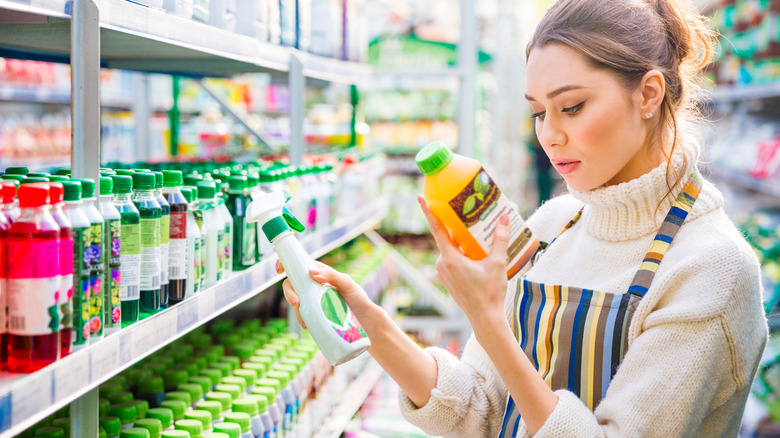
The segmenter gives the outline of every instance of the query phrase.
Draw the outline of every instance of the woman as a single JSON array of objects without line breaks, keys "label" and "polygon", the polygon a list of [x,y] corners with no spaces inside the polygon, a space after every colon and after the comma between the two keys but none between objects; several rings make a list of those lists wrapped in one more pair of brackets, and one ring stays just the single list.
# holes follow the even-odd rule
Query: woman
[{"label": "woman", "polygon": [[[697,173],[698,144],[690,132],[694,75],[710,60],[712,35],[688,2],[669,0],[560,0],[547,11],[528,46],[526,97],[533,110],[537,137],[552,163],[567,183],[570,193],[545,203],[527,222],[539,240],[549,243],[530,265],[508,283],[504,274],[508,233],[506,216],[497,224],[492,253],[481,262],[465,258],[436,217],[420,201],[441,252],[437,275],[468,318],[475,332],[459,359],[439,348],[417,348],[349,277],[322,265],[310,274],[315,280],[332,285],[342,294],[372,341],[371,353],[401,387],[401,407],[406,418],[430,434],[452,436],[736,436],[749,389],[768,336],[761,303],[760,269],[755,255],[723,211],[723,196]],[[295,308],[299,299],[285,281],[285,295]]]}]

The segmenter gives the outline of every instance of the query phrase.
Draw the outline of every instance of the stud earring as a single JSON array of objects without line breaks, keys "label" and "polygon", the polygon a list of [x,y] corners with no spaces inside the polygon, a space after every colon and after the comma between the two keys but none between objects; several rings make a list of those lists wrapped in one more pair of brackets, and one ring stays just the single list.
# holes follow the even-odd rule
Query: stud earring
[{"label": "stud earring", "polygon": [[653,113],[649,112],[647,112],[645,116],[648,120],[649,119],[653,117]]}]

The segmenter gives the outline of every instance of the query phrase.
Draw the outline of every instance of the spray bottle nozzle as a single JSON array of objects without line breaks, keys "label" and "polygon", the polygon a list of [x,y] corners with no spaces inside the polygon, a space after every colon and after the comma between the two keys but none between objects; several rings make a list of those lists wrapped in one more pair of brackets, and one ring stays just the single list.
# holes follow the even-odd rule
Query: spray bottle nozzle
[{"label": "spray bottle nozzle", "polygon": [[281,217],[290,229],[301,232],[307,228],[292,214],[288,208],[284,206],[292,197],[285,191],[280,191],[267,194],[254,201],[248,206],[246,216],[249,223],[261,221],[264,223],[274,217]]},{"label": "spray bottle nozzle", "polygon": [[292,229],[299,232],[303,232],[306,228],[289,210],[287,207],[284,207],[282,216],[285,221],[288,225]]}]

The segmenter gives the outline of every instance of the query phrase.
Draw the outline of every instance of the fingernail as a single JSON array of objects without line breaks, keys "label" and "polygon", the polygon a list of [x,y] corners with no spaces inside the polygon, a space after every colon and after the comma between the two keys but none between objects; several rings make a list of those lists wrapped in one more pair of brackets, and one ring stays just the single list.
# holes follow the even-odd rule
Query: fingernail
[{"label": "fingernail", "polygon": [[313,269],[309,269],[311,270],[309,271],[311,275],[320,275],[320,271],[318,269],[314,268]]},{"label": "fingernail", "polygon": [[422,196],[418,194],[417,197],[418,202],[422,207],[424,204],[424,198]]},{"label": "fingernail", "polygon": [[509,219],[507,214],[505,214],[500,217],[500,223],[503,225],[509,225]]},{"label": "fingernail", "polygon": [[290,302],[291,306],[296,307],[298,304],[298,300],[294,298],[290,300]]}]

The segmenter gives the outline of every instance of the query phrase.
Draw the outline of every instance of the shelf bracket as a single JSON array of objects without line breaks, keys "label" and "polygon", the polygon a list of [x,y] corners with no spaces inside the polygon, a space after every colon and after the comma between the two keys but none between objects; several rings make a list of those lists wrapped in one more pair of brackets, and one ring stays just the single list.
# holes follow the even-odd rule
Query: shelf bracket
[{"label": "shelf bracket", "polygon": [[293,54],[290,58],[289,78],[288,79],[290,91],[290,111],[291,135],[289,149],[290,164],[296,166],[303,164],[303,158],[305,146],[303,129],[304,109],[305,78],[303,72],[303,67],[300,59]]}]

